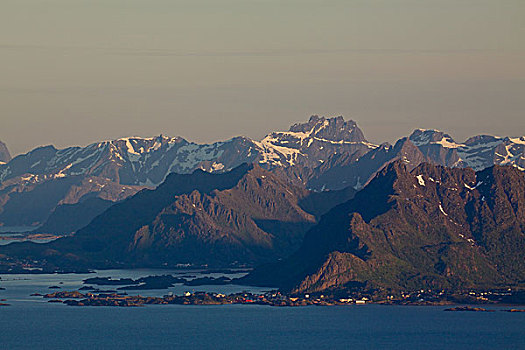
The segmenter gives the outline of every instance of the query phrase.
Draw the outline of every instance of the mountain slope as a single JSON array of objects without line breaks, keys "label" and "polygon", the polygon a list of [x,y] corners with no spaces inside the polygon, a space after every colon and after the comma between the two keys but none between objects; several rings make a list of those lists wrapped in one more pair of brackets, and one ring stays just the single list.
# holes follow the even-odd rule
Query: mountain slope
[{"label": "mountain slope", "polygon": [[[236,137],[226,141],[209,144],[196,144],[177,137],[173,138],[161,136],[154,138],[126,138],[95,143],[84,147],[71,147],[59,150],[51,146],[40,147],[26,154],[18,156],[6,164],[0,164],[0,224],[12,226],[35,226],[43,223],[60,204],[74,204],[82,200],[82,196],[72,196],[63,183],[73,183],[78,193],[116,202],[144,188],[153,188],[163,182],[170,173],[186,174],[198,169],[220,173],[236,167],[243,163],[257,162],[264,168],[277,171],[291,166],[308,167],[319,164],[335,152],[363,152],[374,147],[365,140],[362,133],[353,121],[346,121],[341,117],[328,119],[314,116],[306,123],[293,125],[288,132],[273,132],[260,142],[243,137]],[[47,203],[28,217],[25,210],[15,203],[21,195],[26,202],[43,202]],[[33,192],[41,187],[60,187],[61,191],[56,191],[47,198],[42,197],[42,192]],[[291,180],[303,185],[292,176]],[[93,183],[101,185],[94,188]]]},{"label": "mountain slope", "polygon": [[7,147],[1,140],[0,143],[0,164],[9,162],[11,160],[11,156]]},{"label": "mountain slope", "polygon": [[316,116],[312,116],[307,123],[294,124],[287,132],[274,132],[265,137],[261,142],[255,142],[262,151],[257,159],[260,164],[264,164],[268,168],[299,165],[304,167],[315,168],[335,153],[354,153],[363,154],[377,147],[366,140],[362,132],[353,120],[345,121],[341,116],[333,118],[327,118]]},{"label": "mountain slope", "polygon": [[[88,198],[95,197],[108,201],[118,201],[136,193],[142,187],[121,185],[102,177],[88,176],[71,176],[54,178],[44,181],[33,181],[31,177],[22,176],[5,181],[0,184],[0,224],[7,226],[38,226],[46,221],[58,206],[68,204],[76,204]],[[80,211],[81,221],[90,218],[89,213]]]},{"label": "mountain slope", "polygon": [[299,246],[305,233],[316,221],[316,217],[338,203],[348,200],[355,192],[350,189],[334,193],[328,192],[312,193],[301,187],[295,186],[257,165],[244,164],[228,172],[217,174],[197,170],[191,174],[171,174],[156,190],[143,190],[132,197],[109,208],[71,237],[60,239],[45,245],[14,244],[0,249],[3,254],[18,258],[31,256],[33,260],[46,261],[59,266],[113,267],[118,266],[175,266],[182,263],[186,264],[224,266],[252,264],[270,261],[287,256]]},{"label": "mountain slope", "polygon": [[409,166],[414,167],[421,163],[428,160],[417,147],[405,138],[396,142],[394,146],[385,143],[363,155],[346,153],[340,154],[335,154],[325,163],[314,170],[307,183],[307,187],[338,189],[351,186],[358,190],[363,188],[376,173],[379,170],[389,163],[402,158]]},{"label": "mountain slope", "polygon": [[[235,137],[229,140],[207,144],[197,144],[178,137],[161,136],[150,138],[133,137],[94,143],[85,147],[73,147],[58,149],[52,146],[40,147],[26,154],[17,156],[6,164],[0,163],[0,225],[19,226],[40,226],[60,204],[75,204],[84,197],[72,196],[64,189],[62,198],[45,198],[33,191],[42,186],[60,186],[71,178],[82,180],[75,187],[77,192],[115,202],[135,193],[142,188],[154,188],[164,181],[170,173],[188,174],[197,169],[218,173],[230,170],[244,163],[256,163],[295,184],[316,190],[329,189],[341,189],[351,186],[357,189],[362,189],[380,168],[397,159],[403,159],[411,168],[425,162],[452,167],[471,167],[477,171],[496,164],[514,166],[521,170],[525,169],[525,138],[504,138],[484,135],[473,137],[461,144],[454,141],[448,134],[435,130],[416,129],[409,137],[401,138],[393,146],[386,143],[379,146],[369,143],[353,120],[346,121],[341,117],[328,118],[313,116],[306,122],[292,125],[288,131],[272,132],[259,142],[245,137]],[[27,202],[38,202],[55,203],[40,207],[38,213],[27,215],[22,206],[9,203],[15,201],[21,192]],[[49,181],[56,184],[43,185]]]},{"label": "mountain slope", "polygon": [[101,214],[110,207],[116,203],[96,197],[91,197],[74,204],[61,204],[56,207],[47,220],[43,224],[33,231],[35,233],[62,235],[72,234],[78,230],[86,226],[97,216]]},{"label": "mountain slope", "polygon": [[361,283],[371,288],[401,289],[486,288],[523,283],[525,274],[525,175],[515,168],[495,166],[476,173],[470,169],[453,169],[423,164],[410,171],[403,161],[395,161],[379,173],[370,183],[351,200],[334,208],[322,218],[320,222],[307,233],[300,249],[282,263],[260,268],[246,279],[252,283],[278,285],[284,289],[299,292],[313,292],[331,289],[345,289]]},{"label": "mountain slope", "polygon": [[376,172],[387,164],[398,159],[403,159],[411,170],[423,162],[450,167],[471,168],[477,171],[496,165],[511,165],[521,170],[525,170],[525,137],[517,138],[505,138],[483,135],[470,138],[463,144],[456,143],[449,135],[437,130],[429,130],[417,129],[407,138],[401,138],[393,146],[387,143],[371,150],[365,154],[348,153],[335,154],[324,163],[308,173],[306,183],[308,187],[336,189],[352,186],[359,190],[373,177]]},{"label": "mountain slope", "polygon": [[226,141],[209,144],[196,144],[179,137],[172,138],[163,136],[152,138],[127,138],[96,143],[83,147],[72,147],[59,150],[51,146],[40,147],[26,154],[18,156],[0,168],[0,183],[26,174],[34,181],[80,175],[105,177],[118,184],[154,187],[162,183],[168,174],[173,173],[185,174],[197,169],[213,172],[227,171],[243,163],[256,162],[269,169],[279,166],[287,166],[298,164],[310,166],[318,164],[335,152],[354,152],[358,150],[366,151],[376,146],[367,142],[361,131],[353,121],[346,121],[341,117],[327,119],[313,115],[307,123],[293,125],[288,132],[275,132],[270,134],[260,142],[243,137],[236,137]]},{"label": "mountain slope", "polygon": [[477,171],[490,167],[495,164],[500,165],[512,165],[521,170],[525,170],[525,137],[515,138],[484,135],[475,136],[470,138],[462,144],[456,142],[448,135],[442,132],[435,130],[428,130],[418,129],[409,136],[410,141],[420,149],[424,155],[435,164],[452,167],[469,167]]}]

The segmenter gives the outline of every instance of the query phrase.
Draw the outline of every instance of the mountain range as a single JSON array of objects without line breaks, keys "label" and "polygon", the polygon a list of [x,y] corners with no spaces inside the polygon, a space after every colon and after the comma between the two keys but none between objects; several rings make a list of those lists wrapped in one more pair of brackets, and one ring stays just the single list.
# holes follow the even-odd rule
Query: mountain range
[{"label": "mountain range", "polygon": [[337,118],[311,117],[309,122],[292,126],[289,131],[272,133],[261,141],[238,138],[210,145],[197,145],[178,138],[124,139],[62,150],[44,146],[1,165],[0,218],[4,224],[30,223],[39,226],[35,232],[52,232],[65,236],[45,244],[15,243],[0,247],[0,271],[22,271],[25,266],[37,266],[46,272],[98,268],[169,267],[185,266],[236,267],[258,267],[242,281],[251,285],[274,286],[291,293],[311,293],[365,288],[369,290],[478,289],[521,287],[525,282],[525,178],[523,170],[525,138],[476,136],[460,144],[443,132],[419,129],[394,144],[373,145],[365,139],[355,122]]},{"label": "mountain range", "polygon": [[87,146],[58,149],[52,146],[40,147],[0,165],[0,225],[43,227],[36,231],[73,232],[83,225],[60,224],[60,207],[76,205],[79,213],[86,207],[84,223],[102,212],[104,206],[93,205],[92,197],[104,201],[119,202],[145,188],[154,188],[162,183],[170,173],[188,174],[198,169],[214,173],[226,172],[244,163],[255,163],[297,185],[318,191],[350,188],[361,189],[367,184],[377,171],[396,159],[404,159],[411,168],[423,162],[453,167],[469,167],[478,170],[494,165],[512,165],[521,170],[525,169],[525,137],[515,138],[482,135],[470,138],[463,143],[456,143],[448,134],[435,130],[416,130],[408,137],[400,139],[393,145],[386,143],[376,145],[369,142],[354,121],[345,121],[342,117],[328,118],[312,116],[308,122],[295,124],[288,131],[271,133],[260,141],[239,137],[211,144],[197,144],[178,137],[159,136],[152,138],[133,137],[95,143]]},{"label": "mountain range", "polygon": [[109,267],[152,266],[176,266],[180,264],[223,266],[253,265],[287,257],[300,246],[305,232],[315,224],[320,216],[332,207],[349,199],[355,194],[354,190],[315,193],[293,184],[255,164],[242,164],[231,171],[215,174],[198,169],[191,174],[170,174],[163,183],[153,190],[145,189],[133,196],[106,209],[92,221],[73,235],[47,244],[11,244],[2,248],[2,253],[18,257],[31,256],[31,260],[42,261],[45,266],[105,268]]},{"label": "mountain range", "polygon": [[476,172],[471,169],[455,169],[424,163],[410,170],[407,161],[397,160],[380,171],[367,186],[348,201],[333,208],[307,233],[301,248],[284,261],[260,267],[245,279],[244,283],[274,286],[293,293],[308,293],[332,290],[346,290],[358,287],[395,290],[442,289],[454,290],[499,288],[522,285],[525,281],[525,175],[516,168],[498,165]]},{"label": "mountain range", "polygon": [[145,189],[110,207],[73,235],[44,244],[25,242],[0,247],[0,271],[23,271],[23,266],[36,266],[46,271],[82,271],[93,268],[174,267],[180,266],[241,267],[259,266],[241,280],[242,284],[276,287],[287,293],[339,293],[354,290],[371,290],[391,292],[423,289],[442,290],[482,290],[525,287],[525,174],[515,167],[496,165],[477,172],[470,168],[453,168],[423,163],[414,168],[405,160],[399,159],[386,164],[361,191],[352,190],[313,192],[292,183],[256,164],[243,164],[230,171],[216,174],[198,170],[190,174],[171,174],[154,190]]},{"label": "mountain range", "polygon": [[[169,173],[190,173],[196,169],[220,173],[245,163],[256,163],[269,170],[300,165],[306,168],[319,164],[335,152],[364,152],[374,146],[364,139],[361,131],[353,121],[345,121],[341,118],[330,118],[311,117],[309,123],[293,125],[288,132],[274,132],[259,142],[243,137],[237,137],[227,141],[210,144],[195,144],[178,137],[172,138],[161,136],[154,138],[128,138],[97,143],[84,147],[74,147],[58,150],[52,146],[40,147],[26,154],[18,156],[6,164],[0,166],[0,224],[7,226],[41,226],[58,206],[76,204],[93,197],[115,202],[119,201],[144,188],[153,188],[161,184]],[[47,203],[31,210],[29,216],[19,204],[27,202]],[[51,196],[49,188],[53,188]]]}]

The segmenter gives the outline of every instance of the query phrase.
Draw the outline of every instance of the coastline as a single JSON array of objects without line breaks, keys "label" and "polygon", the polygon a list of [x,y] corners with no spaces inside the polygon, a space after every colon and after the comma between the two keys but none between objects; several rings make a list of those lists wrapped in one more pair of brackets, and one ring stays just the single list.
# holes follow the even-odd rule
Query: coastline
[{"label": "coastline", "polygon": [[[472,304],[464,307],[460,303],[444,300],[433,302],[416,302],[393,300],[372,300],[365,297],[358,299],[349,298],[311,297],[294,297],[275,291],[262,294],[258,294],[243,292],[226,295],[219,293],[196,292],[192,293],[187,292],[179,296],[171,293],[160,297],[146,297],[138,295],[131,296],[124,293],[109,292],[89,293],[83,293],[76,291],[61,291],[43,295],[34,293],[33,296],[40,296],[52,303],[61,303],[71,306],[105,306],[128,307],[139,307],[149,305],[167,305],[171,304],[182,305],[230,305],[234,304],[255,305],[260,305],[276,307],[326,306],[362,305],[369,304],[399,306],[458,306],[445,311],[488,311],[480,306],[521,306],[525,303],[511,304],[496,303]],[[525,310],[513,308],[514,312],[524,312]]]},{"label": "coastline", "polygon": [[[0,295],[4,304],[9,304],[9,299],[25,298],[38,296],[51,302],[74,306],[116,306],[129,307],[144,306],[152,304],[209,305],[245,304],[278,307],[359,305],[366,304],[405,306],[445,306],[449,307],[466,305],[479,307],[494,306],[525,306],[525,291],[521,288],[504,288],[488,290],[439,290],[389,291],[382,289],[346,289],[312,293],[291,293],[271,287],[265,287],[243,284],[239,277],[250,271],[245,268],[199,269],[187,267],[175,270],[159,269],[94,270],[70,273],[55,273],[47,275],[45,271],[33,271],[37,273],[20,274],[16,277],[12,274],[0,275]],[[10,282],[26,280],[24,294],[9,295]],[[32,284],[40,287],[33,289]],[[140,295],[127,295],[136,293]]]}]

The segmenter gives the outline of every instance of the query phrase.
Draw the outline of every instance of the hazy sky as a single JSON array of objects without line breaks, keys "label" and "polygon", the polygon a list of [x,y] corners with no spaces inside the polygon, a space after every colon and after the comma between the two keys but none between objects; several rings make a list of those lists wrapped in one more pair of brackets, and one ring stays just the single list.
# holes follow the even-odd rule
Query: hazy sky
[{"label": "hazy sky", "polygon": [[258,139],[269,131],[287,129],[290,124],[308,119],[311,114],[344,116],[356,120],[371,142],[393,141],[418,127],[444,129],[459,141],[474,134],[485,133],[516,136],[525,134],[525,0],[362,0],[257,0],[0,0],[0,137],[15,155],[40,145],[51,144],[61,147],[126,136],[179,135],[191,140],[207,143],[241,134]]}]

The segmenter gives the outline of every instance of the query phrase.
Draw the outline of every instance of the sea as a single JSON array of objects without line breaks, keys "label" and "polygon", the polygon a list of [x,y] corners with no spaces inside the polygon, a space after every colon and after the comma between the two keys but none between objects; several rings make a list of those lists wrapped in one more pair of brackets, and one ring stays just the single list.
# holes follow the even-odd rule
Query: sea
[{"label": "sea", "polygon": [[[497,312],[444,312],[445,306],[393,306],[373,305],[279,307],[248,305],[192,306],[174,305],[150,305],[132,308],[106,307],[75,307],[49,302],[41,297],[29,295],[36,293],[44,294],[59,290],[76,290],[83,286],[82,280],[92,277],[135,278],[164,274],[221,277],[223,273],[207,274],[203,271],[135,269],[131,270],[104,270],[89,274],[34,274],[0,275],[0,298],[11,306],[0,306],[0,349],[525,349],[525,313],[511,313],[502,311],[510,307],[487,307]],[[171,292],[176,294],[199,291],[230,293],[243,291],[264,292],[269,288],[230,285],[191,287],[176,285],[168,290],[126,291],[130,294],[161,296]],[[110,289],[116,286],[100,286],[101,289]],[[241,274],[225,274],[230,278]],[[56,285],[61,289],[49,289]]]}]

